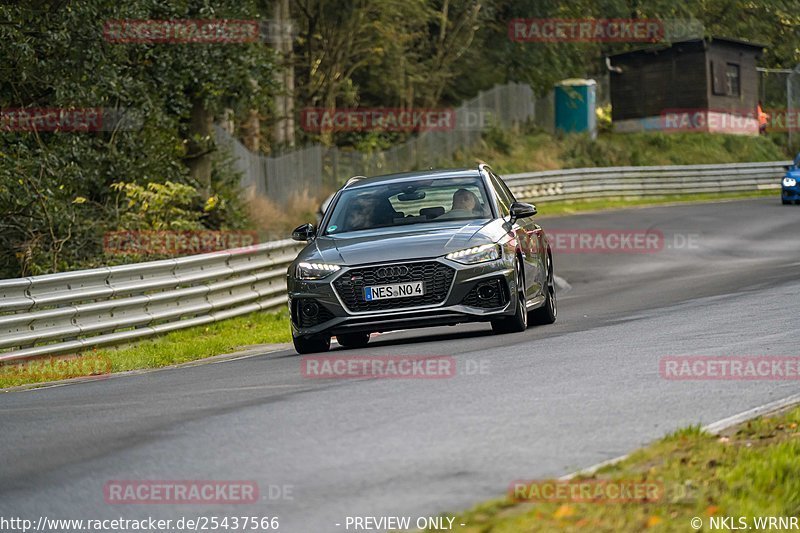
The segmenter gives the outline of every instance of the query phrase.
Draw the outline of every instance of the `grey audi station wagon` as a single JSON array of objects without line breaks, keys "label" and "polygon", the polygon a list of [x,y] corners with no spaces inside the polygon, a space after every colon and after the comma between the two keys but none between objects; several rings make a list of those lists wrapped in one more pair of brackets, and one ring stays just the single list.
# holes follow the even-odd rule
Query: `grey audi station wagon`
[{"label": "grey audi station wagon", "polygon": [[344,347],[366,346],[372,333],[394,330],[482,321],[489,322],[496,333],[523,332],[529,324],[549,324],[555,322],[557,312],[552,253],[545,232],[534,220],[537,211],[534,205],[518,202],[504,182],[486,164],[473,169],[432,170],[350,179],[331,199],[318,227],[307,223],[294,230],[292,239],[309,242],[288,269],[288,289],[293,341],[298,354],[328,351],[332,335]]}]

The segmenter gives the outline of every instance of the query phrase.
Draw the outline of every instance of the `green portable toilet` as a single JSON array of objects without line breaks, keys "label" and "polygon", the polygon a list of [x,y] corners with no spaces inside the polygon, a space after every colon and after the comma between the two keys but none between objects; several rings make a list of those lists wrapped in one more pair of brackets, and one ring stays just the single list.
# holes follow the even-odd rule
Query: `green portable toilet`
[{"label": "green portable toilet", "polygon": [[555,87],[555,126],[557,130],[569,133],[576,132],[580,133],[589,132],[593,140],[597,135],[596,104],[596,81],[589,79],[568,79],[557,83]]}]

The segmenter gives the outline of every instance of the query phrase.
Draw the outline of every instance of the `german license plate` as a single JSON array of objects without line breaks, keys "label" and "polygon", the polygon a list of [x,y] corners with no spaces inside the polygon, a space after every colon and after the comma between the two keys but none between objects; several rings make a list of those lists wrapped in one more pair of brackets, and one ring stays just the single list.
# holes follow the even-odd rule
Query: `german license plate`
[{"label": "german license plate", "polygon": [[364,296],[366,301],[372,301],[396,298],[418,296],[425,295],[423,281],[416,281],[414,282],[407,282],[368,287],[364,287]]}]

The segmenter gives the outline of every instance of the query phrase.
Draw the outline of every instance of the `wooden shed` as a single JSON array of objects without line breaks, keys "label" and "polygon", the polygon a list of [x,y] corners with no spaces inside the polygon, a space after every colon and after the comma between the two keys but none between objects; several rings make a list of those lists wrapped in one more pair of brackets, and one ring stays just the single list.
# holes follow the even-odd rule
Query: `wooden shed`
[{"label": "wooden shed", "polygon": [[708,38],[677,42],[667,46],[650,47],[609,56],[612,119],[615,131],[625,132],[654,130],[669,131],[702,131],[758,135],[758,78],[756,63],[763,51],[764,45],[726,38]]}]

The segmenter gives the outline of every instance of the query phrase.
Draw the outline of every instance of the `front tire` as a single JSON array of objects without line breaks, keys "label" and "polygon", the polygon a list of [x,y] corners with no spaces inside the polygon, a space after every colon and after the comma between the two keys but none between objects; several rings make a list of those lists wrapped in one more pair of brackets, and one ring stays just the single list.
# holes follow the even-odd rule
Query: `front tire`
[{"label": "front tire", "polygon": [[330,349],[330,335],[319,334],[304,337],[302,336],[293,336],[293,341],[294,347],[298,354],[304,354],[326,352]]},{"label": "front tire", "polygon": [[498,334],[523,332],[527,329],[528,321],[528,316],[526,306],[526,299],[524,277],[519,260],[515,260],[515,269],[517,281],[517,301],[515,314],[509,317],[505,317],[491,321],[493,332]]},{"label": "front tire", "polygon": [[782,199],[782,204],[784,205],[788,205],[792,203],[791,201],[786,199]]},{"label": "front tire", "polygon": [[543,305],[530,313],[530,323],[536,325],[545,325],[555,323],[557,316],[557,301],[556,297],[552,259],[548,253],[548,267],[547,290],[546,299]]},{"label": "front tire", "polygon": [[370,337],[370,333],[350,333],[347,334],[336,335],[337,342],[343,347],[348,348],[359,348],[364,347],[368,344]]}]

